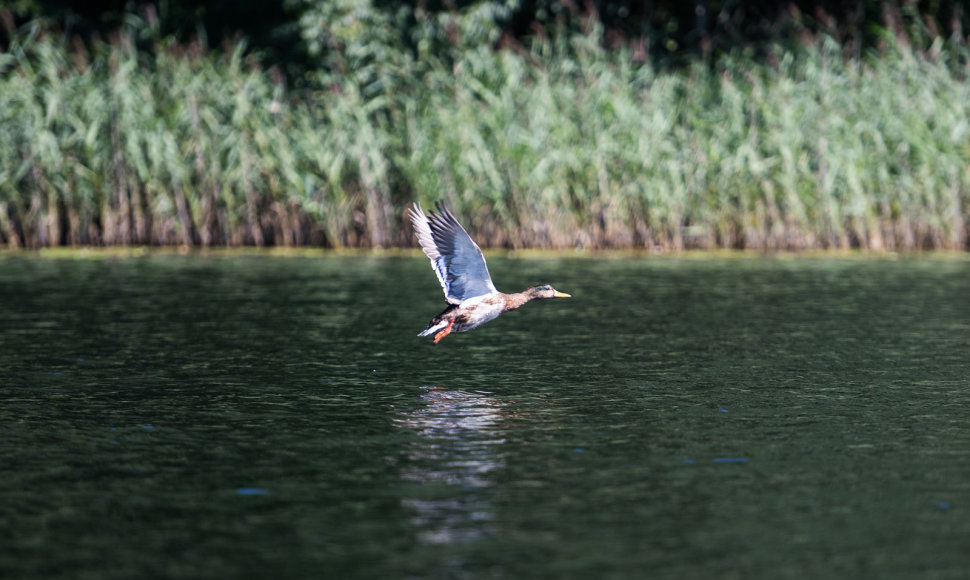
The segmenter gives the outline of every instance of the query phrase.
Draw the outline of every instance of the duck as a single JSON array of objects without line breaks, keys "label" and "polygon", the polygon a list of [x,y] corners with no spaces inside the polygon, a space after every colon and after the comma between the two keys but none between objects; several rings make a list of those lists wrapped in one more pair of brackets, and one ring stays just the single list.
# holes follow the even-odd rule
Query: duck
[{"label": "duck", "polygon": [[508,294],[498,291],[492,281],[483,253],[444,203],[438,201],[435,205],[437,212],[431,211],[426,214],[417,202],[410,207],[408,212],[418,244],[429,259],[444,293],[448,306],[438,315],[431,319],[426,329],[416,335],[422,337],[434,334],[433,344],[436,344],[453,332],[466,332],[482,325],[505,313],[519,308],[535,299],[570,298],[570,294],[560,292],[547,284],[531,286],[520,292]]}]

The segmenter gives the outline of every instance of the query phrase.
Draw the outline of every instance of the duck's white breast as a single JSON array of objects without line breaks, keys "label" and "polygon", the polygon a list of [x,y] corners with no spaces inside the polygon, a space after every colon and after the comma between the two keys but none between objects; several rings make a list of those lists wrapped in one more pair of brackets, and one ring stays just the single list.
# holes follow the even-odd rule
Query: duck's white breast
[{"label": "duck's white breast", "polygon": [[461,331],[470,330],[479,326],[496,318],[504,312],[505,306],[505,300],[497,293],[475,297],[464,301],[459,305],[459,309],[467,313],[467,320],[461,326]]}]

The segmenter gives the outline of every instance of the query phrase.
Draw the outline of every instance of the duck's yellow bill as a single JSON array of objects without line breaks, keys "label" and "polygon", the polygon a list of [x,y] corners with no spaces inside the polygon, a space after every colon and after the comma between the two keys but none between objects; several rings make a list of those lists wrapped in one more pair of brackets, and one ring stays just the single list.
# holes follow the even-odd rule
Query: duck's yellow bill
[{"label": "duck's yellow bill", "polygon": [[571,295],[563,292],[556,291],[554,295],[554,297],[560,298],[564,298],[571,297]]}]

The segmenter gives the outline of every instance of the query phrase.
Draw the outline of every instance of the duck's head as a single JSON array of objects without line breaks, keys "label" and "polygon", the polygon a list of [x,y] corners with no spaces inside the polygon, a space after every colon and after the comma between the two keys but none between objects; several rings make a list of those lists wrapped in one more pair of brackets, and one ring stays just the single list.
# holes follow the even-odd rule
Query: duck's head
[{"label": "duck's head", "polygon": [[528,289],[527,293],[531,299],[539,299],[564,298],[571,297],[571,295],[557,291],[550,284],[534,286]]}]

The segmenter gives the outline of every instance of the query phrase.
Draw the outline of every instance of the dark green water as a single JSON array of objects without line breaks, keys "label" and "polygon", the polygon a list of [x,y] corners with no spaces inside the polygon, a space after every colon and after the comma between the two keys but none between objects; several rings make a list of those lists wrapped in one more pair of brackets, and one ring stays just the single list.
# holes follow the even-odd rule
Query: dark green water
[{"label": "dark green water", "polygon": [[534,303],[467,334],[452,335],[436,346],[415,336],[444,304],[427,260],[387,258],[151,257],[77,260],[4,257],[0,267],[0,578],[966,578],[970,568],[970,263],[966,260],[708,259],[489,259],[498,288],[510,291],[538,282],[549,282],[575,298]]}]

